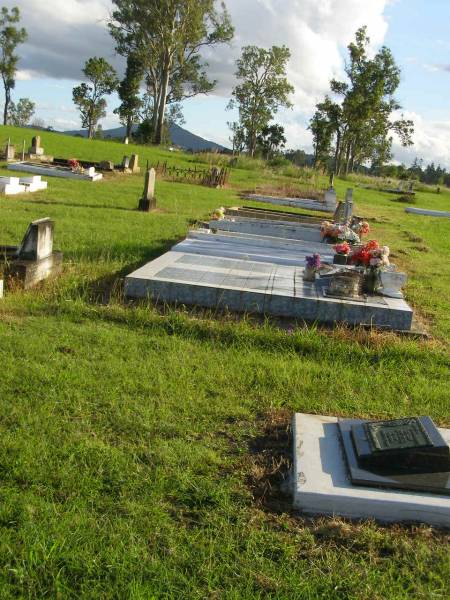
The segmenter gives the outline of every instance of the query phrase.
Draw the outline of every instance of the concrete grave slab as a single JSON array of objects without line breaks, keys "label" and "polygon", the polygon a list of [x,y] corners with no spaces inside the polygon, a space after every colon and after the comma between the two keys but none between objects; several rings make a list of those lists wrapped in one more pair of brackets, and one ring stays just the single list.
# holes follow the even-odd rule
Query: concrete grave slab
[{"label": "concrete grave slab", "polygon": [[242,217],[236,217],[232,219],[228,218],[217,220],[212,220],[209,224],[210,229],[236,232],[275,237],[308,241],[320,243],[322,238],[319,227],[306,224],[302,225],[277,221],[262,220]]},{"label": "concrete grave slab", "polygon": [[446,211],[440,211],[425,209],[411,207],[407,207],[404,211],[408,213],[421,215],[435,217],[439,217],[450,218],[450,212]]},{"label": "concrete grave slab", "polygon": [[[356,519],[368,519],[372,518],[385,522],[421,522],[440,527],[450,527],[450,497],[436,494],[359,486],[350,483],[336,417],[304,414],[295,414],[293,421],[293,449],[294,455],[293,478],[293,503],[295,508],[309,515],[320,515],[341,516]],[[447,443],[450,443],[450,429],[439,429]]]},{"label": "concrete grave slab", "polygon": [[91,181],[93,182],[100,181],[103,177],[102,173],[97,173],[94,168],[86,170],[85,173],[75,173],[69,168],[47,165],[43,165],[27,162],[20,162],[16,163],[12,163],[8,165],[8,169],[10,170],[52,177],[56,177],[79,180]]},{"label": "concrete grave slab", "polygon": [[387,327],[393,329],[410,330],[412,320],[412,310],[403,300],[384,298],[369,298],[364,302],[326,297],[322,291],[325,281],[310,283],[302,281],[306,254],[311,253],[311,248],[294,241],[291,248],[282,248],[292,244],[273,238],[252,241],[244,238],[215,240],[216,235],[197,234],[198,238],[188,239],[174,247],[173,251],[169,252],[132,273],[125,279],[125,296],[216,308],[226,308],[233,311],[264,313],[327,323],[342,322]]},{"label": "concrete grave slab", "polygon": [[328,202],[311,199],[289,198],[285,198],[261,195],[259,194],[251,194],[244,196],[248,199],[258,202],[262,202],[275,205],[288,206],[295,208],[301,208],[315,211],[330,212],[334,212],[337,204]]}]

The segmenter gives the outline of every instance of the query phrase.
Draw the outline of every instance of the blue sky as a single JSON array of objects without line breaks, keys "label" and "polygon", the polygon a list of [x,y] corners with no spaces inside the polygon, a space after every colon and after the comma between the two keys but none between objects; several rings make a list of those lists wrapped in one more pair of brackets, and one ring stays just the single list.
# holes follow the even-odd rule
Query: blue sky
[{"label": "blue sky", "polygon": [[[280,113],[275,119],[286,127],[289,147],[311,148],[311,139],[306,127],[315,105],[327,90],[329,78],[342,75],[346,46],[359,26],[367,24],[376,49],[382,42],[391,48],[402,71],[402,82],[397,94],[406,114],[416,122],[415,148],[407,151],[395,146],[395,160],[409,162],[417,155],[450,167],[450,112],[447,99],[450,92],[450,37],[447,32],[450,21],[450,1],[443,0],[320,0],[228,0],[227,4],[236,27],[236,37],[231,47],[222,47],[208,56],[211,75],[220,81],[214,95],[190,100],[184,105],[185,127],[193,132],[218,142],[227,143],[228,133],[226,122],[233,119],[233,113],[227,112],[226,108],[234,81],[234,61],[245,44],[268,45],[285,43],[293,51],[288,73],[296,88],[293,110]],[[106,29],[106,21],[111,8],[111,0],[45,0],[44,4],[32,0],[4,1],[7,6],[17,5],[21,9],[24,23],[29,32],[29,42],[21,48],[20,74],[14,94],[15,98],[29,97],[37,103],[37,115],[59,130],[79,128],[80,124],[71,96],[72,87],[81,80],[81,67],[86,59],[94,55],[104,56],[120,70],[123,64],[122,58],[114,56],[113,46]],[[102,124],[104,128],[116,126],[118,121],[112,111],[118,103],[114,96],[109,99],[108,115]]]}]

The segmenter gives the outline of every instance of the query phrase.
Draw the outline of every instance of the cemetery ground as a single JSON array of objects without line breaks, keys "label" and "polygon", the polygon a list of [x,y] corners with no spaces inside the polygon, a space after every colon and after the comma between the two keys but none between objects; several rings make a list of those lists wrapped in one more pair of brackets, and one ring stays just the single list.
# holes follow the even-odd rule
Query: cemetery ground
[{"label": "cemetery ground", "polygon": [[[429,414],[439,426],[449,426],[450,250],[450,220],[407,215],[391,195],[354,187],[356,212],[369,218],[373,236],[390,245],[396,264],[409,273],[407,299],[431,335],[426,339],[340,327],[335,330],[196,310],[124,303],[120,280],[132,270],[169,249],[197,218],[206,218],[217,206],[242,204],[236,193],[259,186],[291,185],[292,179],[275,171],[234,168],[229,187],[223,190],[159,181],[156,190],[158,211],[148,214],[136,211],[144,176],[109,176],[99,184],[50,178],[48,190],[32,195],[0,198],[0,243],[18,244],[31,220],[48,216],[56,221],[55,247],[65,252],[63,276],[29,292],[7,292],[0,304],[1,366],[0,393],[0,594],[2,598],[288,598],[423,599],[448,597],[449,571],[448,533],[423,526],[383,526],[372,522],[354,523],[341,519],[304,519],[290,512],[291,499],[282,492],[290,460],[290,416],[296,412],[377,418]],[[69,158],[121,161],[123,154],[139,152],[141,162],[163,160],[192,167],[195,156],[42,133],[46,153]],[[415,206],[448,211],[450,193],[418,192]],[[19,145],[30,130],[4,130]],[[339,198],[351,184],[340,179],[336,183]]]}]

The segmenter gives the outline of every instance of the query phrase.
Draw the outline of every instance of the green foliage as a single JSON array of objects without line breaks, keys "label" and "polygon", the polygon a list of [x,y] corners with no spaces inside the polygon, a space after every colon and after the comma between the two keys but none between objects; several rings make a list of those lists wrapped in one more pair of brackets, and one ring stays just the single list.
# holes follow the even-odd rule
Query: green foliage
[{"label": "green foliage", "polygon": [[28,126],[35,112],[36,104],[27,98],[21,98],[17,104],[11,101],[9,108],[8,123],[15,126],[19,127],[23,127]]},{"label": "green foliage", "polygon": [[131,53],[127,57],[127,65],[124,80],[118,85],[118,94],[121,101],[121,105],[113,111],[119,115],[120,121],[126,128],[126,137],[131,138],[132,128],[134,124],[138,123],[143,102],[139,96],[140,88],[144,72],[141,57],[135,54]]},{"label": "green foliage", "polygon": [[239,124],[245,131],[246,142],[250,155],[254,156],[257,145],[258,137],[273,118],[280,107],[290,107],[289,94],[293,93],[294,89],[287,79],[286,74],[287,63],[290,57],[290,50],[284,46],[280,47],[274,46],[268,50],[254,46],[247,46],[243,48],[241,57],[237,61],[236,78],[242,82],[236,86],[232,93],[233,97],[229,104],[229,108],[237,107],[239,111]]},{"label": "green foliage", "polygon": [[260,149],[266,159],[271,159],[275,154],[279,153],[286,143],[285,131],[283,126],[276,124],[264,127],[257,139],[258,148]]},{"label": "green foliage", "polygon": [[88,129],[88,134],[89,138],[93,137],[98,123],[100,119],[106,116],[106,108],[107,104],[104,96],[112,93],[118,87],[118,81],[116,73],[112,66],[103,58],[94,57],[87,60],[83,72],[89,83],[84,82],[73,88],[73,101],[80,111],[82,127]]},{"label": "green foliage", "polygon": [[208,93],[214,88],[215,82],[209,80],[206,73],[206,63],[202,62],[199,52],[201,48],[214,46],[218,44],[230,41],[233,36],[233,28],[228,14],[222,2],[220,11],[216,7],[216,0],[142,0],[114,0],[115,9],[109,24],[111,33],[115,40],[117,51],[125,57],[134,54],[140,57],[145,76],[148,93],[152,97],[155,144],[160,144],[162,140],[164,123],[166,119],[166,106],[200,94]]},{"label": "green foliage", "polygon": [[20,21],[20,10],[16,7],[11,8],[10,10],[6,7],[2,7],[0,14],[0,72],[2,79],[5,93],[4,114],[3,122],[5,126],[8,121],[8,117],[10,109],[11,95],[11,91],[15,86],[15,77],[19,58],[15,53],[17,46],[25,42],[27,38],[27,31],[23,28],[18,28],[14,25]]},{"label": "green foliage", "polygon": [[366,27],[361,27],[356,34],[356,40],[349,45],[349,62],[346,68],[348,82],[331,81],[331,92],[340,99],[337,103],[328,96],[317,105],[317,110],[310,123],[314,144],[316,165],[330,166],[330,157],[333,156],[332,168],[338,174],[353,171],[355,167],[369,162],[376,166],[381,166],[391,159],[392,133],[396,134],[404,147],[412,144],[413,122],[402,118],[392,121],[392,114],[402,108],[393,96],[400,82],[400,71],[389,49],[383,46],[373,58],[369,58],[367,52],[370,41],[366,32]]}]

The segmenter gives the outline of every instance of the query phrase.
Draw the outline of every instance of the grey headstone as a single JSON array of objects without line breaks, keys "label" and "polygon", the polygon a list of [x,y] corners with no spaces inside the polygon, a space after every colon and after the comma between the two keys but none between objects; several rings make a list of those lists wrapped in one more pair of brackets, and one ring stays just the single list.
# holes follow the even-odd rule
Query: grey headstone
[{"label": "grey headstone", "polygon": [[128,156],[124,156],[123,158],[122,165],[123,169],[128,169],[130,164],[130,158]]},{"label": "grey headstone", "polygon": [[5,148],[5,156],[6,160],[14,160],[15,158],[15,146],[9,143],[8,143]]},{"label": "grey headstone", "polygon": [[139,203],[139,210],[147,212],[156,208],[155,189],[156,176],[156,172],[154,168],[152,168],[146,172],[144,188],[143,195]]},{"label": "grey headstone", "polygon": [[349,188],[346,193],[344,209],[344,221],[348,221],[352,217],[353,211],[353,189]]},{"label": "grey headstone", "polygon": [[53,242],[54,222],[49,218],[44,218],[31,223],[28,228],[19,250],[18,257],[21,260],[27,260],[38,261],[49,257],[53,251]]},{"label": "grey headstone", "polygon": [[129,169],[134,173],[138,173],[140,172],[139,163],[139,155],[135,154],[134,153],[131,157],[129,164]]}]

